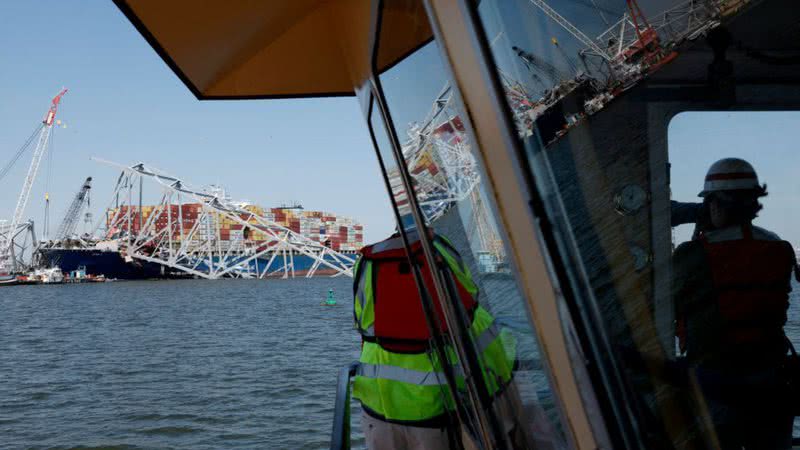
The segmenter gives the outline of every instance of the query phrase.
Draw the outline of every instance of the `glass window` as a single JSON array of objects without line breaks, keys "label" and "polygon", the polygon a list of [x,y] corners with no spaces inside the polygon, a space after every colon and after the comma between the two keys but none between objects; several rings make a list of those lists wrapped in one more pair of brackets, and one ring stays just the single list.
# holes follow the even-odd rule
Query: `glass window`
[{"label": "glass window", "polygon": [[[561,448],[565,446],[555,398],[543,366],[535,335],[527,316],[526,304],[519,291],[505,251],[501,233],[481,176],[475,149],[467,133],[457,93],[448,80],[435,40],[416,48],[379,75],[379,84],[387,106],[390,123],[402,149],[403,162],[411,177],[415,197],[418,201],[427,226],[446,243],[447,251],[455,254],[462,269],[455,277],[461,286],[473,284],[482,313],[502,337],[503,353],[512,359],[513,382],[506,383],[494,413],[506,431],[518,426],[506,444],[511,448]],[[410,15],[422,12],[418,2],[386,1],[383,9],[393,21],[399,21],[403,11]],[[382,28],[379,42],[404,42],[403,33],[416,31],[397,26]],[[491,355],[481,348],[481,336],[472,335],[474,345],[484,367],[492,366]],[[387,163],[387,171],[391,180],[391,163]],[[496,381],[484,379],[488,387]],[[380,61],[383,43],[377,53]]]},{"label": "glass window", "polygon": [[406,190],[404,186],[400,170],[392,153],[392,147],[388,136],[383,125],[381,115],[376,106],[372,105],[369,121],[371,133],[375,142],[376,147],[380,156],[380,161],[385,172],[386,181],[401,224],[405,230],[410,231],[414,228],[414,219],[411,213],[411,208]]},{"label": "glass window", "polygon": [[[685,111],[798,109],[798,96],[783,84],[797,84],[797,75],[784,67],[798,49],[780,37],[799,13],[782,2],[764,2],[744,8],[745,1],[640,3],[635,1],[549,2],[538,0],[487,0],[474,4],[510,111],[509,120],[518,136],[551,227],[547,231],[551,249],[565,269],[572,311],[599,310],[600,331],[587,334],[602,351],[591,354],[592,362],[605,371],[605,393],[617,412],[617,432],[644,441],[645,447],[702,448],[789,448],[792,414],[784,399],[792,392],[775,387],[787,383],[784,329],[791,335],[792,324],[783,327],[795,257],[792,245],[777,238],[791,238],[793,211],[785,206],[763,211],[782,222],[771,227],[778,235],[760,229],[759,220],[750,225],[762,192],[746,163],[731,160],[712,167],[718,158],[746,158],[760,175],[762,170],[797,171],[796,159],[780,152],[767,153],[772,138],[783,140],[797,120],[796,115],[764,117],[753,113],[680,113]],[[616,366],[622,366],[621,377],[608,377]],[[775,23],[763,27],[766,16]],[[772,196],[762,199],[769,207]]]},{"label": "glass window", "polygon": [[[766,194],[757,200],[760,207],[752,223],[755,234],[768,232],[798,248],[800,212],[792,206],[800,191],[796,182],[796,143],[800,137],[796,125],[800,120],[800,112],[716,112],[687,112],[674,116],[669,125],[670,184],[672,200],[678,204],[683,214],[674,221],[672,240],[673,246],[682,248],[676,254],[682,256],[705,231],[702,221],[692,221],[690,215],[693,209],[707,202],[697,195],[705,189],[705,179],[712,164],[725,158],[740,158],[752,165],[760,183],[767,186]],[[699,315],[683,307],[691,303],[675,299],[679,325],[676,338],[677,352],[685,357],[696,358],[691,354],[690,342],[704,339],[690,339],[690,331],[697,335],[700,331],[692,330],[694,322],[706,329],[714,322],[713,318],[695,319]],[[800,342],[800,291],[796,277],[790,277],[789,307],[779,320],[785,320],[784,332],[796,349]],[[800,435],[800,422],[795,418],[794,435]],[[676,288],[681,288],[680,280],[676,280]],[[702,349],[701,354],[710,353]]]}]

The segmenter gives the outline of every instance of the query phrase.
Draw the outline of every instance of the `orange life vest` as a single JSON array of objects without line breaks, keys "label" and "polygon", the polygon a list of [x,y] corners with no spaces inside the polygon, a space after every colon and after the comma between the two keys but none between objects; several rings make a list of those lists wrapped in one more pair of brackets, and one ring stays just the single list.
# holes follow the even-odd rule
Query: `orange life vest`
[{"label": "orange life vest", "polygon": [[[372,268],[372,293],[374,305],[374,329],[370,337],[362,332],[363,340],[378,342],[385,350],[400,353],[415,353],[427,351],[431,337],[424,313],[418,289],[400,236],[394,236],[375,244],[362,248],[358,272],[366,266],[365,262],[370,260]],[[420,242],[418,240],[411,245],[412,256],[418,262],[426,290],[431,297],[441,326],[440,333],[447,333],[448,329],[445,321],[441,303],[435,290],[431,274],[424,257]],[[476,300],[455,277],[452,278],[458,289],[459,296],[471,323],[477,304]],[[448,242],[438,237],[434,237],[452,255],[459,255]],[[364,274],[355,273],[357,280]]]},{"label": "orange life vest", "polygon": [[789,243],[781,240],[773,233],[757,227],[745,226],[722,229],[704,234],[701,239],[711,271],[714,292],[722,324],[721,342],[736,349],[757,351],[761,348],[778,346],[776,352],[782,351],[783,329],[787,316],[790,279],[795,263],[794,251]]}]

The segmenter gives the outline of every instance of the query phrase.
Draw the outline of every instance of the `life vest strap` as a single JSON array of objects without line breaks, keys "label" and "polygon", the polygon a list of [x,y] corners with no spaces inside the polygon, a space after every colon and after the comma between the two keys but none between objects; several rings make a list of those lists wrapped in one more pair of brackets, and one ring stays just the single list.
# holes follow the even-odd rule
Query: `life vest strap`
[{"label": "life vest strap", "polygon": [[374,336],[374,330],[372,335],[369,335],[362,333],[362,341],[372,343],[379,345],[383,349],[392,353],[409,354],[418,354],[428,352],[430,341],[428,340],[402,339],[396,338],[378,337]]}]

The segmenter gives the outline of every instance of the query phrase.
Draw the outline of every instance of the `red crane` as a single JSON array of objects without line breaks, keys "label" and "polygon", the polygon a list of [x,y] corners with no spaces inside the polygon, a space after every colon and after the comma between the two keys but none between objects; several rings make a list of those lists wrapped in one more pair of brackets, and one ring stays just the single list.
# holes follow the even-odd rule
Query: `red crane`
[{"label": "red crane", "polygon": [[661,46],[657,32],[652,27],[647,20],[636,0],[626,0],[627,5],[637,38],[637,42],[630,46],[625,52],[623,56],[625,60],[634,60],[641,59],[648,66],[648,70],[652,71],[675,58],[678,54],[673,51],[664,55],[664,50]]}]

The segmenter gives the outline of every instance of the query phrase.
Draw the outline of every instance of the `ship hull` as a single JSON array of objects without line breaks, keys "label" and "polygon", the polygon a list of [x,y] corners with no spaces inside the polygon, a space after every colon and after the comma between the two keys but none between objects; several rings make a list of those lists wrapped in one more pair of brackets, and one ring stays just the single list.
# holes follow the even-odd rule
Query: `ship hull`
[{"label": "ship hull", "polygon": [[[64,249],[53,248],[41,250],[41,256],[44,263],[49,267],[59,267],[65,274],[85,266],[86,274],[96,276],[103,275],[109,279],[134,280],[160,278],[186,278],[192,275],[155,263],[137,260],[128,262],[116,251],[105,251],[94,249]],[[306,276],[313,268],[316,260],[309,256],[301,254],[286,254],[285,264],[283,254],[276,255],[270,266],[271,255],[267,255],[249,262],[249,276],[254,277],[283,277],[287,272],[289,276]],[[338,272],[322,264],[314,271],[314,275],[334,275]],[[201,263],[197,269],[201,271],[206,271]],[[346,255],[355,261],[356,254]],[[331,264],[335,261],[330,257]]]},{"label": "ship hull", "polygon": [[93,249],[42,249],[41,257],[47,267],[59,267],[66,274],[84,266],[87,274],[96,276],[103,275],[109,279],[133,280],[155,278],[175,278],[158,264],[140,261],[126,262],[119,252],[113,251],[105,251]]},{"label": "ship hull", "polygon": [[0,274],[0,286],[9,286],[18,284],[18,281],[15,275],[9,274]]}]

